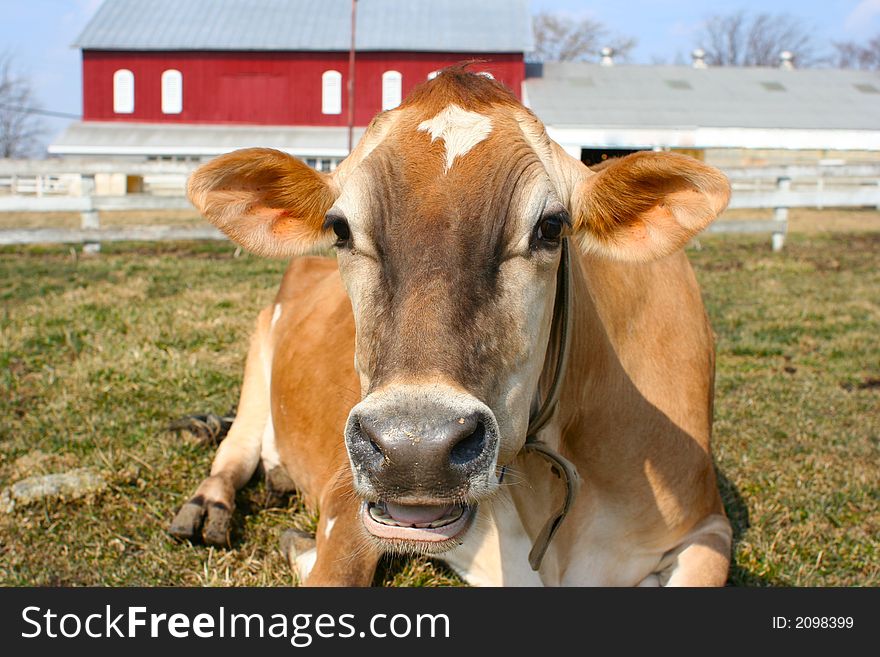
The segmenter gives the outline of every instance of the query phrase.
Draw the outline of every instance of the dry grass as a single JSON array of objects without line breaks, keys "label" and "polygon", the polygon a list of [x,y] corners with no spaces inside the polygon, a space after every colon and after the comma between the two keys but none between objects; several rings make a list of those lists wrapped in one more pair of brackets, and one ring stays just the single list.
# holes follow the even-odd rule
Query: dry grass
[{"label": "dry grass", "polygon": [[[788,230],[791,234],[840,233],[869,232],[880,232],[880,210],[874,209],[832,209],[794,208],[789,211]],[[773,218],[773,210],[736,209],[725,211],[718,221],[737,220],[768,220]]]},{"label": "dry grass", "polygon": [[[65,248],[0,250],[0,488],[26,475],[89,466],[101,470],[112,483],[104,493],[78,501],[55,500],[0,516],[0,583],[8,585],[289,585],[293,580],[276,546],[281,529],[315,522],[293,497],[283,508],[266,508],[263,484],[254,482],[240,494],[230,551],[178,544],[164,532],[173,511],[207,472],[214,450],[164,430],[171,419],[195,411],[227,411],[236,401],[247,337],[258,309],[272,298],[284,264],[233,254],[233,248],[224,244],[107,245],[99,258],[73,259]],[[767,237],[709,236],[692,255],[719,341],[715,449],[728,509],[738,532],[731,582],[739,585],[880,585],[880,483],[878,388],[870,382],[880,379],[878,233],[821,234],[792,236],[783,254],[770,254]],[[400,585],[444,585],[458,582],[444,567],[426,560],[388,560],[377,575],[377,583]]]}]

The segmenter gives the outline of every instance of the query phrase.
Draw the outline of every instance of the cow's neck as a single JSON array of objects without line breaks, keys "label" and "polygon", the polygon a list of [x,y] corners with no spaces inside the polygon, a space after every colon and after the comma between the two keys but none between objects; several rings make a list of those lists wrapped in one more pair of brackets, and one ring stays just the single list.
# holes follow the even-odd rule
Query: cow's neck
[{"label": "cow's neck", "polygon": [[[584,257],[576,249],[572,249],[569,277],[571,292],[568,310],[572,319],[566,367],[560,385],[559,402],[550,420],[538,434],[541,443],[573,464],[586,483],[579,496],[590,495],[589,470],[589,432],[590,398],[596,396],[599,388],[613,374],[613,350],[601,320],[588,283]],[[513,485],[509,490],[525,534],[524,541],[531,546],[529,561],[533,562],[541,548],[542,534],[559,509],[565,490],[564,480],[551,474],[547,459],[533,451],[523,450],[517,461],[515,477],[529,484],[524,486]],[[565,546],[570,545],[570,538],[565,538],[571,519],[567,516],[548,545],[541,567],[541,578],[554,583],[562,574],[568,559]],[[552,386],[559,342],[551,335],[545,358],[545,367],[539,383],[539,400],[545,400]],[[526,555],[515,549],[517,563]],[[505,544],[501,553],[514,549]]]},{"label": "cow's neck", "polygon": [[[591,392],[607,378],[613,358],[613,348],[603,325],[588,283],[585,268],[585,258],[575,250],[571,258],[569,281],[571,288],[569,312],[571,317],[571,332],[568,345],[567,364],[560,385],[559,404],[549,429],[541,433],[541,439],[554,449],[558,450],[569,458],[576,459],[578,455],[570,450],[570,442],[582,443],[586,431],[584,412],[590,403]],[[549,390],[552,367],[548,367],[542,376],[541,388],[544,395]],[[551,344],[546,357],[551,363],[556,357],[556,345]]]}]

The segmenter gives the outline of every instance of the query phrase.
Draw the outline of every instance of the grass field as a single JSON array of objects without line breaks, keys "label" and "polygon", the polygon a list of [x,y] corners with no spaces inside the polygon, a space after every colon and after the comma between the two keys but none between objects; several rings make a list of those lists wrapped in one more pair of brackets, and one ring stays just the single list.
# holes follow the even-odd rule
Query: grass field
[{"label": "grass field", "polygon": [[[98,258],[75,257],[65,248],[4,249],[0,260],[0,490],[29,475],[91,467],[105,475],[110,485],[97,495],[77,500],[50,499],[0,515],[0,585],[288,585],[293,579],[277,547],[281,529],[315,523],[293,498],[282,508],[266,508],[263,483],[254,482],[239,495],[232,550],[219,550],[176,543],[164,532],[172,513],[208,471],[214,448],[165,430],[170,420],[195,411],[225,412],[236,403],[247,337],[258,310],[271,300],[285,264],[234,253],[229,244],[109,245]],[[717,336],[718,358],[715,448],[719,479],[736,535],[732,585],[880,585],[880,267],[880,231],[836,232],[812,230],[791,235],[783,254],[770,254],[768,236],[708,236],[690,251]],[[426,559],[384,563],[375,583],[402,585],[438,585],[458,582],[448,571]]]}]

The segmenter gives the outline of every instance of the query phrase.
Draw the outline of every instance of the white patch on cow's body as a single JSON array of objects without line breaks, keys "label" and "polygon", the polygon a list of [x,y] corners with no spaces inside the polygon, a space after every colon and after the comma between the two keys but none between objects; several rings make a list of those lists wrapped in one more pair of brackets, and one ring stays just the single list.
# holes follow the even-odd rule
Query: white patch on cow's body
[{"label": "white patch on cow's body", "polygon": [[700,562],[705,559],[704,552],[716,549],[718,554],[730,554],[732,539],[732,529],[727,518],[720,514],[711,514],[700,522],[683,538],[679,547],[665,554],[658,569],[660,582],[667,586],[693,586],[695,581],[691,578],[700,571]]},{"label": "white patch on cow's body", "polygon": [[[261,451],[260,456],[263,468],[266,473],[270,472],[273,468],[280,466],[280,457],[277,451],[273,421],[270,406],[268,417],[266,419],[261,440]],[[271,397],[271,380],[273,349],[271,345],[273,341],[269,339],[264,339],[261,346],[260,359],[262,366],[267,396]],[[269,330],[270,332],[281,313],[281,304],[275,304]]]},{"label": "white patch on cow's body", "polygon": [[544,585],[540,574],[531,569],[528,559],[531,543],[508,491],[504,490],[490,502],[480,506],[475,524],[466,535],[461,545],[446,553],[436,556],[446,563],[472,586],[540,586]]},{"label": "white patch on cow's body", "polygon": [[492,123],[489,117],[473,112],[465,110],[452,103],[434,117],[419,124],[418,130],[430,133],[432,143],[438,139],[443,139],[446,151],[445,172],[450,169],[456,157],[463,156],[479,143],[487,138],[492,129]]},{"label": "white patch on cow's body", "polygon": [[280,456],[277,450],[273,424],[271,416],[266,423],[263,434],[261,449],[261,460],[266,474],[276,467],[281,466]]},{"label": "white patch on cow's body", "polygon": [[332,529],[335,523],[336,519],[335,517],[332,517],[327,520],[325,524],[324,533],[325,539],[329,539],[332,531]]},{"label": "white patch on cow's body", "polygon": [[317,552],[316,548],[312,548],[296,556],[294,566],[300,584],[304,583],[308,577],[316,562],[317,556]]}]

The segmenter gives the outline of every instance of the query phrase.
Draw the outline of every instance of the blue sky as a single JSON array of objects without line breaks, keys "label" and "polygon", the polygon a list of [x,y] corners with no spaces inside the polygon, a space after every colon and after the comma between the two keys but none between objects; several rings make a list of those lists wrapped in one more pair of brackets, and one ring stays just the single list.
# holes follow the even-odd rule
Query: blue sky
[{"label": "blue sky", "polygon": [[[531,0],[532,10],[567,14],[573,18],[588,17],[604,23],[612,33],[635,37],[639,43],[633,53],[633,63],[651,63],[656,57],[671,62],[678,56],[686,58],[693,46],[693,36],[706,16],[741,9],[752,12],[769,11],[774,13],[785,12],[801,18],[814,31],[818,42],[830,44],[832,40],[864,40],[880,32],[880,0],[625,0],[620,2],[589,0]],[[31,78],[37,98],[45,109],[76,114],[81,111],[80,56],[70,45],[101,3],[101,0],[0,0],[2,7],[0,26],[0,52],[13,54],[19,71]],[[58,133],[68,121],[59,119],[46,119],[51,137]]]},{"label": "blue sky", "polygon": [[801,19],[808,28],[814,31],[817,43],[830,45],[831,41],[866,40],[880,31],[880,0],[622,0],[617,2],[578,0],[530,0],[533,12],[543,10],[594,19],[604,24],[614,33],[635,37],[638,42],[633,54],[633,63],[651,63],[656,56],[672,63],[679,54],[689,62],[694,37],[706,17],[715,14],[725,14],[742,9],[750,13],[786,13]]}]

